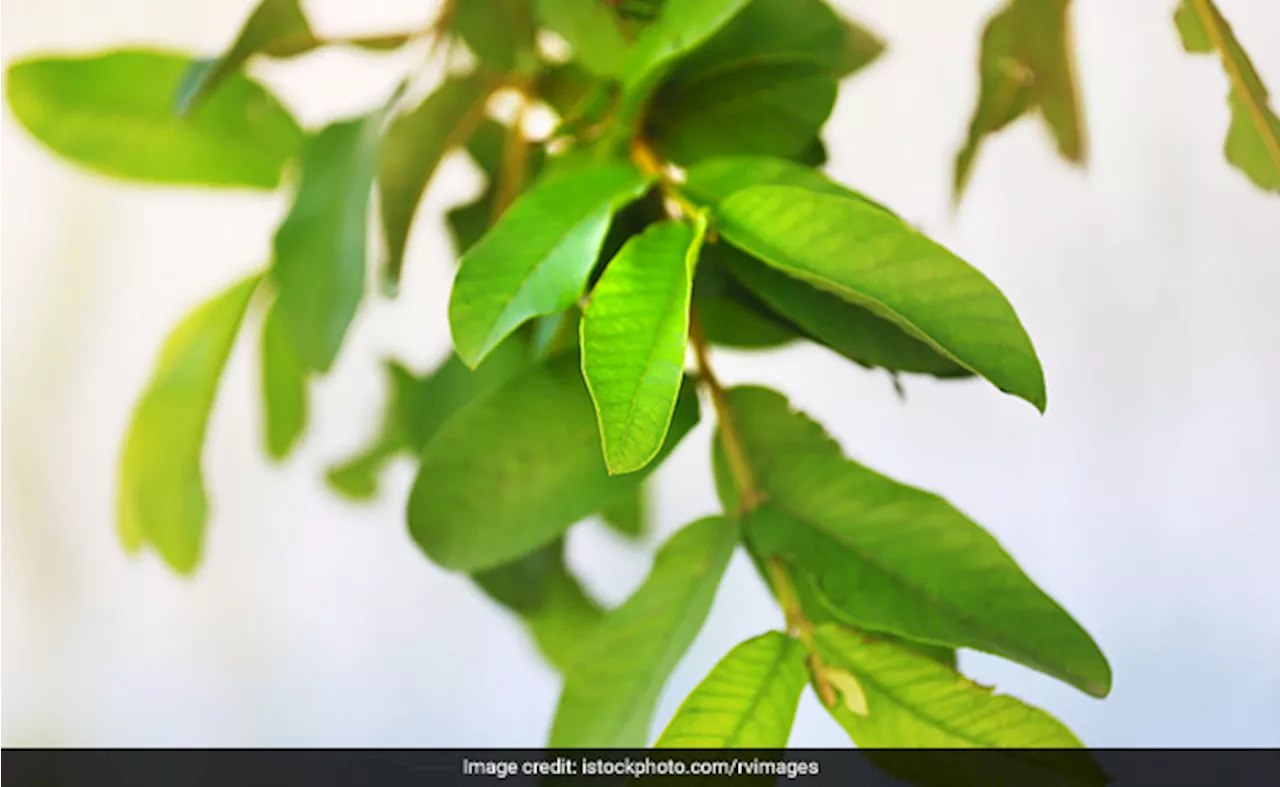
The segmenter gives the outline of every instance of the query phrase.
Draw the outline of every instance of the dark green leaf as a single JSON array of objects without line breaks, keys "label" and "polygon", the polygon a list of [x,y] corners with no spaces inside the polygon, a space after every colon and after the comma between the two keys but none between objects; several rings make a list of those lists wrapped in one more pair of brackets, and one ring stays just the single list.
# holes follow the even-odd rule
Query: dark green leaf
[{"label": "dark green leaf", "polygon": [[[405,248],[416,209],[436,169],[446,153],[467,141],[483,120],[486,100],[497,84],[488,76],[474,75],[450,78],[412,110],[395,118],[387,130],[381,146],[378,165],[378,179],[382,224],[388,255],[386,278],[391,284],[399,280]],[[463,7],[475,7],[475,3],[462,3]]]},{"label": "dark green leaf", "polygon": [[809,145],[831,112],[836,96],[836,80],[825,67],[806,57],[764,56],[741,61],[671,82],[658,93],[648,114],[648,134],[666,158],[686,165],[711,157],[738,154],[793,156]]},{"label": "dark green leaf", "polygon": [[238,71],[252,55],[266,53],[283,56],[297,53],[314,47],[318,43],[299,5],[298,0],[261,0],[244,24],[233,44],[227,52],[204,67],[196,66],[188,75],[175,97],[176,110],[183,115],[189,113],[230,76]]},{"label": "dark green leaf", "polygon": [[1086,156],[1086,144],[1072,60],[1068,16],[1070,0],[1010,0],[1009,4],[990,20],[983,34],[979,62],[979,95],[966,142],[955,161],[954,198],[958,201],[966,185],[979,148],[985,137],[1002,129],[1023,115],[1038,110],[1055,137],[1061,155],[1070,162],[1082,163]]},{"label": "dark green leaf", "polygon": [[1014,310],[997,288],[980,272],[884,210],[857,199],[826,194],[792,186],[755,186],[736,191],[718,205],[719,230],[735,245],[790,276],[827,291],[892,322],[939,353],[992,382],[1002,390],[1021,397],[1043,412],[1046,400],[1040,362]]},{"label": "dark green leaf", "polygon": [[577,60],[599,77],[613,78],[621,76],[632,46],[624,34],[617,14],[606,0],[534,0],[536,13],[542,25],[557,33],[570,46]]},{"label": "dark green leaf", "polygon": [[689,168],[682,190],[695,200],[711,205],[721,202],[735,192],[752,186],[771,185],[795,186],[838,196],[845,196],[863,201],[890,212],[888,208],[860,193],[832,181],[820,172],[795,161],[772,157],[739,155],[719,157],[704,160]]},{"label": "dark green leaf", "polygon": [[628,601],[606,616],[577,652],[565,672],[565,682],[548,743],[549,748],[641,748],[646,744],[650,721],[663,685],[701,628],[713,602],[720,579],[738,541],[737,525],[729,520],[713,516],[696,522],[676,533],[657,554],[649,577]]},{"label": "dark green leaf", "polygon": [[650,181],[629,165],[616,164],[589,168],[540,181],[513,203],[492,230],[464,255],[453,289],[448,312],[455,346],[463,361],[474,367],[496,344],[529,319],[566,310],[582,293],[595,262],[613,213],[622,205],[639,197]]},{"label": "dark green leaf", "polygon": [[267,314],[263,327],[262,352],[262,371],[266,441],[268,452],[273,459],[280,460],[288,455],[305,429],[308,413],[307,386],[308,371],[301,362],[284,332],[278,312],[273,307]]},{"label": "dark green leaf", "polygon": [[[583,384],[576,354],[570,354],[525,371],[491,395],[460,412],[441,427],[422,452],[420,470],[408,503],[408,522],[413,537],[430,558],[446,568],[464,571],[480,570],[515,559],[552,540],[576,522],[592,514],[642,480],[647,472],[610,477],[601,456],[591,398]],[[684,385],[664,451],[671,450],[698,420],[697,398],[691,385]],[[662,456],[648,467],[658,466]]]},{"label": "dark green leaf", "polygon": [[478,2],[465,0],[454,4],[453,29],[458,33],[485,68],[497,74],[503,74],[530,69],[534,63],[534,33],[533,20],[527,0],[489,0]]},{"label": "dark green leaf", "polygon": [[648,487],[644,484],[640,484],[616,497],[604,506],[600,513],[601,518],[612,530],[629,539],[639,539],[644,537],[648,529]]},{"label": "dark green leaf", "polygon": [[262,276],[256,274],[236,284],[186,317],[166,340],[150,380],[133,413],[121,455],[117,507],[118,531],[127,550],[136,551],[146,542],[153,546],[175,571],[189,575],[199,562],[208,507],[201,469],[201,455],[209,417],[216,395],[218,383],[251,297]]},{"label": "dark green leaf", "polygon": [[568,118],[575,114],[592,89],[594,82],[593,76],[574,61],[549,66],[539,73],[535,82],[535,93],[539,99],[543,100],[562,118]]},{"label": "dark green leaf", "polygon": [[693,274],[706,225],[701,215],[697,227],[669,220],[655,224],[641,234],[633,237],[610,263],[593,291],[581,323],[582,371],[596,408],[604,456],[610,473],[630,473],[645,467],[661,449],[674,412],[684,374]]},{"label": "dark green leaf", "polygon": [[1280,193],[1280,120],[1268,104],[1268,92],[1231,28],[1211,0],[1182,0],[1174,17],[1186,50],[1192,53],[1207,53],[1218,50],[1231,84],[1229,98],[1231,121],[1225,146],[1227,160],[1247,175],[1258,187],[1271,192]]},{"label": "dark green leaf", "polygon": [[699,749],[784,749],[789,738],[800,696],[808,679],[804,647],[796,640],[780,632],[770,632],[740,644],[728,653],[686,699],[656,743],[654,748]]},{"label": "dark green leaf", "polygon": [[799,332],[770,309],[737,281],[722,264],[724,244],[712,243],[703,246],[696,274],[694,290],[694,307],[699,325],[706,339],[713,344],[742,349],[762,349],[780,346],[799,338]]},{"label": "dark green leaf", "polygon": [[[1108,693],[1112,676],[1107,661],[1087,633],[1055,602],[1038,588],[991,536],[940,497],[893,481],[843,456],[839,446],[814,421],[790,409],[782,395],[760,388],[739,388],[729,392],[737,431],[767,501],[744,526],[754,553],[764,557],[775,555],[810,576],[826,604],[859,627],[894,634],[922,642],[979,649],[1018,661],[1099,697]],[[721,459],[717,460],[718,484],[728,485]]]},{"label": "dark green leaf", "polygon": [[328,125],[308,142],[302,156],[302,174],[293,205],[275,236],[273,273],[278,293],[276,304],[285,333],[303,363],[310,369],[326,373],[336,356],[364,294],[369,201],[377,163],[379,135],[384,114],[376,112],[370,115]]},{"label": "dark green leaf", "polygon": [[16,118],[34,136],[58,155],[108,176],[173,185],[230,186],[272,189],[280,182],[282,170],[304,140],[300,128],[275,97],[255,83],[237,74],[228,78],[222,90],[189,118],[178,118],[173,114],[172,96],[183,75],[193,62],[190,58],[161,52],[128,50],[84,57],[35,58],[16,62],[8,68],[5,93]]}]

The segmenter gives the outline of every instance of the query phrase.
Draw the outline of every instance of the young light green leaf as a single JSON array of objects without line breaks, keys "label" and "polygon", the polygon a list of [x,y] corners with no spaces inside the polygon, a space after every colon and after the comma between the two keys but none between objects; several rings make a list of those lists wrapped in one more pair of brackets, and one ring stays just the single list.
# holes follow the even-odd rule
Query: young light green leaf
[{"label": "young light green leaf", "polygon": [[533,7],[541,24],[558,34],[570,46],[576,59],[598,77],[615,78],[622,75],[632,45],[624,34],[617,14],[609,3],[595,0],[535,0]]},{"label": "young light green leaf", "polygon": [[496,75],[504,75],[513,72],[531,70],[535,63],[533,18],[527,0],[488,0],[488,2],[457,2],[454,6],[452,23],[453,29],[467,45],[485,69]]},{"label": "young light green leaf", "polygon": [[694,271],[706,224],[700,215],[697,227],[671,220],[660,222],[630,239],[608,266],[593,291],[581,323],[582,369],[597,412],[604,456],[611,474],[633,473],[647,465],[660,450],[673,414],[683,378],[689,327],[689,308]]},{"label": "young light green leaf", "polygon": [[308,372],[285,334],[278,311],[272,307],[268,312],[263,325],[262,352],[262,373],[266,445],[269,455],[276,460],[283,460],[292,449],[305,428],[308,415],[307,385]]},{"label": "young light green leaf", "polygon": [[209,417],[216,395],[218,383],[251,297],[262,277],[256,274],[237,283],[187,316],[166,340],[150,380],[133,413],[121,454],[117,507],[118,531],[127,550],[135,551],[145,543],[152,545],[175,571],[189,575],[199,562],[208,507],[201,469],[201,455]]},{"label": "young light green leaf", "polygon": [[807,57],[783,56],[762,56],[671,81],[656,96],[646,116],[647,134],[666,158],[685,165],[716,156],[742,154],[792,156],[807,148],[829,115],[836,99],[837,81],[824,66]]},{"label": "young light green leaf", "polygon": [[[1011,659],[1065,681],[1094,696],[1106,696],[1112,679],[1107,661],[1092,639],[1063,609],[1028,578],[994,538],[940,497],[893,481],[849,459],[817,423],[789,408],[785,397],[763,388],[737,388],[730,392],[735,427],[768,503],[758,507],[744,527],[754,555],[778,557],[810,577],[830,608],[863,628],[895,634],[922,642],[979,649]],[[723,462],[717,462],[718,483],[724,483]]]},{"label": "young light green leaf", "polygon": [[613,164],[586,168],[542,180],[514,201],[491,231],[462,257],[449,304],[449,316],[455,347],[462,360],[473,368],[503,339],[528,319],[562,311],[573,305],[584,290],[614,212],[643,193],[650,180],[628,164]]},{"label": "young light green leaf", "polygon": [[246,21],[229,50],[217,59],[193,68],[174,97],[178,114],[188,114],[230,76],[239,70],[249,58],[256,54],[267,53],[284,56],[308,50],[316,46],[317,41],[299,5],[299,0],[261,0]]},{"label": "young light green leaf", "polygon": [[1225,146],[1226,159],[1248,176],[1259,188],[1280,194],[1280,120],[1268,104],[1268,92],[1231,28],[1211,0],[1182,0],[1175,14],[1175,20],[1186,50],[1191,53],[1209,53],[1217,49],[1231,85],[1229,97],[1231,121]]},{"label": "young light green leaf", "polygon": [[983,34],[979,62],[979,96],[965,144],[956,157],[953,197],[958,202],[967,182],[980,146],[987,136],[999,131],[1023,115],[1038,110],[1055,137],[1060,154],[1071,163],[1083,163],[1086,156],[1086,142],[1072,59],[1068,13],[1071,0],[1010,0],[1009,4],[989,21]]},{"label": "young light green leaf", "polygon": [[946,783],[1017,784],[1102,784],[1108,781],[1096,761],[1082,753],[1032,750],[1043,749],[1079,749],[1083,745],[1062,723],[1043,711],[974,683],[953,670],[889,642],[877,640],[843,627],[827,624],[816,628],[814,638],[824,664],[854,676],[865,693],[867,715],[857,715],[841,705],[829,710],[860,747],[874,749],[906,747],[916,749],[1001,748],[1000,759],[981,759],[984,778],[970,781],[971,774],[954,774]]},{"label": "young light green leaf", "polygon": [[945,378],[970,376],[971,372],[910,335],[893,323],[828,292],[791,277],[739,250],[723,244],[710,244],[704,251],[704,257],[716,259],[759,300],[810,338],[864,367],[928,374]]},{"label": "young light green leaf", "polygon": [[275,235],[273,274],[278,292],[276,304],[284,332],[304,364],[313,371],[328,372],[364,295],[369,203],[376,166],[383,112],[377,113],[332,124],[310,139],[303,152],[301,178],[291,209]]},{"label": "young light green leaf", "polygon": [[617,496],[603,507],[600,512],[601,519],[612,530],[628,539],[635,540],[643,538],[648,530],[648,487],[644,484],[639,484],[632,489]]},{"label": "young light green leaf", "polygon": [[646,744],[650,721],[663,685],[701,628],[713,602],[720,579],[738,541],[737,523],[718,516],[695,521],[674,535],[658,552],[648,579],[622,606],[608,614],[575,654],[565,673],[565,683],[552,727],[548,748],[641,748]]},{"label": "young light green leaf", "polygon": [[[462,77],[450,77],[414,109],[395,118],[388,127],[380,148],[378,167],[378,181],[382,224],[388,255],[385,277],[390,284],[398,283],[406,244],[417,207],[436,169],[446,153],[465,142],[483,121],[486,100],[498,83],[492,78],[478,73]],[[474,2],[462,5],[475,7]]]},{"label": "young light green leaf", "polygon": [[1019,319],[1002,293],[980,272],[884,210],[857,199],[841,197],[792,186],[755,186],[736,191],[719,204],[719,229],[730,242],[790,276],[833,293],[892,322],[939,353],[987,379],[1002,390],[1025,399],[1043,413],[1046,401],[1043,376],[1038,358]]},{"label": "young light green leaf", "polygon": [[800,696],[808,679],[804,647],[796,640],[780,632],[770,632],[737,645],[723,658],[685,700],[656,743],[654,748],[697,749],[784,749],[789,738]]},{"label": "young light green leaf", "polygon": [[276,98],[256,83],[236,74],[228,78],[222,90],[189,118],[175,117],[172,102],[174,90],[193,61],[188,57],[153,51],[125,50],[90,56],[37,58],[18,61],[8,68],[5,93],[15,117],[30,133],[59,156],[111,177],[174,185],[276,188],[288,160],[297,152],[304,138],[301,129]]},{"label": "young light green leaf", "polygon": [[[611,500],[642,481],[647,472],[659,464],[661,456],[643,472],[619,476],[609,476],[601,456],[592,402],[582,381],[576,354],[568,354],[524,371],[495,392],[458,413],[438,430],[421,454],[420,470],[409,499],[407,519],[414,539],[432,560],[452,570],[475,571],[508,562],[554,539],[574,523],[598,511]],[[698,420],[697,398],[692,386],[684,384],[663,452],[669,452]]]}]

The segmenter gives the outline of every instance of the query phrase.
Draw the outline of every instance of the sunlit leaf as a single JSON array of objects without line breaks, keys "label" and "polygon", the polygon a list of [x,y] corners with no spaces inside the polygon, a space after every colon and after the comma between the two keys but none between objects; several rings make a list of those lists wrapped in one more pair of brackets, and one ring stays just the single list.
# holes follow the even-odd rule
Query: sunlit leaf
[{"label": "sunlit leaf", "polygon": [[89,56],[32,58],[12,63],[7,72],[5,94],[16,119],[35,137],[61,157],[112,177],[174,185],[276,188],[287,161],[296,154],[303,140],[301,129],[275,97],[254,82],[237,75],[230,76],[220,92],[187,118],[178,118],[173,111],[173,94],[192,59],[155,51],[127,50]]},{"label": "sunlit leaf", "polygon": [[118,531],[126,548],[134,552],[144,544],[151,544],[174,570],[189,575],[199,563],[208,508],[201,465],[205,433],[220,378],[251,297],[262,277],[256,274],[237,283],[187,316],[166,340],[150,380],[134,411],[121,453],[117,508]]},{"label": "sunlit leaf", "polygon": [[656,743],[654,748],[699,749],[781,749],[786,747],[800,697],[808,679],[804,648],[798,641],[779,632],[771,632],[739,644],[723,658],[685,700]]},{"label": "sunlit leaf", "polygon": [[623,605],[608,614],[576,653],[565,671],[565,683],[550,734],[549,748],[642,748],[647,742],[651,717],[664,684],[701,628],[713,602],[720,579],[739,539],[735,522],[713,516],[684,527],[660,549],[647,580]]}]

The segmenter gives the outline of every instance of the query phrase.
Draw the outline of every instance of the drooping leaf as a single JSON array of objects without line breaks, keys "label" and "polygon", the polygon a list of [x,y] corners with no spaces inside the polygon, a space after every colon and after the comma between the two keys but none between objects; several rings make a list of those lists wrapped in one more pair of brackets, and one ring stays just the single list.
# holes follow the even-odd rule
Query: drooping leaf
[{"label": "drooping leaf", "polygon": [[[522,372],[491,395],[459,412],[439,429],[422,452],[420,470],[408,503],[408,522],[412,536],[429,557],[446,568],[472,572],[511,561],[552,540],[576,522],[600,510],[606,503],[642,481],[648,470],[660,464],[661,456],[643,472],[614,477],[608,474],[601,455],[591,399],[583,383],[576,354],[569,354]],[[684,385],[664,450],[669,452],[698,420],[697,398],[690,385]]]},{"label": "drooping leaf", "polygon": [[640,484],[614,498],[601,509],[600,515],[605,524],[618,534],[633,540],[644,537],[648,529],[648,487],[644,484]]},{"label": "drooping leaf", "polygon": [[1260,189],[1280,194],[1280,120],[1268,104],[1268,92],[1231,28],[1211,0],[1182,0],[1174,16],[1185,48],[1190,53],[1210,53],[1217,49],[1231,85],[1229,97],[1231,121],[1225,146],[1226,159],[1247,175]]},{"label": "drooping leaf", "polygon": [[648,136],[668,159],[687,165],[711,157],[740,154],[793,156],[809,145],[831,112],[836,96],[836,81],[829,71],[809,57],[768,56],[738,61],[725,66],[672,81],[659,91],[647,115]]},{"label": "drooping leaf", "polygon": [[[388,128],[380,148],[378,167],[378,180],[382,226],[388,253],[386,277],[391,284],[399,280],[405,248],[416,210],[436,169],[446,153],[465,142],[484,119],[485,101],[498,83],[488,75],[472,74],[467,76],[449,78],[414,109],[395,118]],[[465,8],[475,3],[462,3]]]},{"label": "drooping leaf", "polygon": [[739,644],[723,658],[685,700],[656,743],[654,748],[699,749],[784,749],[789,738],[800,696],[808,679],[804,647],[796,640],[780,632],[770,632]]},{"label": "drooping leaf", "polygon": [[202,67],[197,67],[189,72],[175,98],[176,111],[181,114],[188,114],[230,76],[238,71],[251,56],[261,53],[288,55],[305,51],[317,45],[316,39],[297,0],[260,0],[226,53]]},{"label": "drooping leaf", "polygon": [[166,340],[149,383],[136,405],[121,453],[117,508],[118,532],[127,550],[135,551],[145,544],[151,544],[174,570],[189,575],[199,562],[208,507],[200,463],[206,429],[220,378],[251,297],[262,277],[257,274],[240,281],[187,316]]},{"label": "drooping leaf", "polygon": [[125,50],[89,56],[32,58],[12,63],[7,72],[5,94],[16,119],[36,138],[60,156],[102,174],[120,178],[171,185],[276,188],[287,161],[295,155],[303,141],[302,130],[272,94],[241,75],[228,76],[223,89],[189,117],[180,119],[173,113],[173,93],[192,61],[189,57],[155,51]]},{"label": "drooping leaf", "polygon": [[1003,294],[980,272],[884,210],[857,199],[826,194],[792,186],[755,186],[736,191],[718,204],[719,230],[731,243],[790,276],[827,291],[892,322],[939,353],[987,379],[1002,390],[1023,398],[1043,412],[1046,401],[1043,376],[1038,358],[1018,318]]},{"label": "drooping leaf", "polygon": [[[810,577],[828,608],[861,627],[928,643],[979,649],[1009,658],[1062,680],[1090,694],[1104,697],[1110,689],[1110,667],[1094,641],[1064,610],[1029,579],[995,539],[940,497],[893,481],[845,457],[839,447],[816,422],[790,409],[783,396],[762,388],[737,388],[730,392],[734,423],[767,502],[756,509],[744,526],[753,554],[778,557]],[[723,493],[731,485],[718,454],[716,480]]]},{"label": "drooping leaf", "polygon": [[694,270],[706,225],[701,215],[696,226],[674,221],[660,222],[632,238],[609,264],[594,290],[581,322],[582,369],[597,412],[604,456],[610,473],[632,473],[646,466],[661,449],[677,403],[683,376],[689,325],[689,308]]},{"label": "drooping leaf", "polygon": [[607,615],[574,656],[565,673],[565,683],[551,731],[549,748],[641,748],[646,744],[651,718],[663,686],[702,626],[712,604],[719,582],[738,540],[737,524],[724,518],[712,517],[693,522],[674,535],[659,551],[647,580],[624,604]]},{"label": "drooping leaf", "polygon": [[622,75],[632,45],[624,34],[619,17],[609,2],[602,0],[534,0],[535,11],[541,24],[558,34],[570,46],[576,59],[597,76],[614,79]]},{"label": "drooping leaf", "polygon": [[623,205],[641,196],[650,180],[629,165],[615,164],[589,168],[542,180],[518,198],[497,223],[461,260],[448,308],[455,348],[465,364],[476,366],[495,345],[528,319],[565,310],[582,294],[614,212]]},{"label": "drooping leaf", "polygon": [[677,69],[676,78],[763,58],[806,58],[836,77],[845,76],[869,64],[883,52],[884,45],[876,36],[858,25],[842,20],[824,0],[753,0],[713,37],[686,58]]},{"label": "drooping leaf", "polygon": [[[824,664],[855,677],[865,693],[868,713],[862,717],[840,706],[830,712],[862,748],[1000,748],[999,758],[974,757],[975,772],[956,772],[943,781],[948,784],[1104,784],[1107,780],[1095,760],[1080,753],[1036,749],[1080,749],[1081,743],[1062,723],[1043,711],[974,683],[953,670],[887,641],[879,641],[846,628],[828,624],[818,627],[813,636]],[[953,768],[961,760],[952,757]]]},{"label": "drooping leaf", "polygon": [[487,71],[499,75],[531,69],[534,63],[534,21],[527,0],[488,0],[484,2],[465,1],[454,4],[452,26]]},{"label": "drooping leaf", "polygon": [[987,136],[999,131],[1023,115],[1037,110],[1055,137],[1060,154],[1071,163],[1083,163],[1086,157],[1086,142],[1072,59],[1068,13],[1071,0],[1012,0],[989,21],[983,33],[979,61],[979,96],[965,144],[956,157],[953,196],[958,201],[967,183],[980,146]]},{"label": "drooping leaf", "polygon": [[273,308],[268,311],[263,327],[262,350],[262,373],[266,446],[272,459],[281,460],[288,455],[305,429],[308,415],[307,383],[308,372],[285,334],[278,312]]},{"label": "drooping leaf", "polygon": [[301,178],[291,209],[275,235],[273,272],[278,294],[276,304],[284,332],[304,364],[314,371],[327,372],[336,356],[364,295],[369,203],[378,157],[378,142],[384,113],[378,111],[366,116],[334,123],[309,140],[303,153]]}]

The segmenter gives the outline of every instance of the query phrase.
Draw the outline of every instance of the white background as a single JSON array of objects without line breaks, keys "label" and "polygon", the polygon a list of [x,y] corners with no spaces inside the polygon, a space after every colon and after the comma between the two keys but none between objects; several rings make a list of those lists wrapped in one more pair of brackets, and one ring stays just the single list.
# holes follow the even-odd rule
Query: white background
[{"label": "white background", "polygon": [[[1054,711],[1092,746],[1280,744],[1280,315],[1280,197],[1263,195],[1223,161],[1227,83],[1216,60],[1184,55],[1171,22],[1173,0],[1077,0],[1074,17],[1092,160],[1084,173],[1060,163],[1038,121],[1024,121],[986,145],[959,214],[949,212],[949,170],[974,102],[978,37],[991,0],[849,0],[843,9],[890,40],[888,56],[844,86],[827,138],[833,175],[887,203],[982,269],[1010,296],[1035,342],[1048,375],[1048,416],[979,382],[908,381],[904,406],[887,381],[812,347],[765,355],[716,355],[723,378],[774,384],[829,427],[853,456],[899,479],[942,493],[996,534],[1033,577],[1086,625],[1112,660],[1116,689],[1102,702],[1012,664],[965,653],[962,665],[980,679]],[[538,660],[517,624],[462,579],[433,567],[407,538],[402,511],[413,468],[397,465],[377,502],[357,507],[329,496],[320,479],[324,466],[362,442],[382,401],[379,357],[391,352],[423,370],[447,351],[446,301],[452,266],[439,211],[477,189],[469,163],[450,159],[432,189],[413,235],[402,297],[365,308],[333,374],[316,389],[313,425],[299,454],[281,468],[262,457],[255,341],[236,348],[212,423],[204,462],[214,507],[203,567],[194,581],[177,579],[150,556],[129,560],[116,543],[112,518],[116,455],[133,401],[169,328],[196,303],[263,263],[285,203],[276,195],[155,189],[104,181],[53,159],[3,111],[3,122],[3,743],[97,745],[541,745],[555,704],[559,679]],[[128,42],[214,53],[235,33],[251,0],[187,3],[164,0],[12,0],[3,8],[3,61],[41,50],[88,51]],[[310,126],[379,102],[415,57],[328,52],[256,69]],[[655,727],[731,645],[781,622],[749,564],[733,562],[708,625],[668,685]],[[716,508],[707,467],[709,427],[705,422],[659,472],[659,537]],[[653,545],[631,548],[592,523],[573,530],[570,553],[602,600],[621,601],[646,573]],[[382,31],[424,23],[435,10],[422,0],[312,0],[306,5],[322,32]],[[1263,76],[1280,92],[1280,5],[1270,0],[1219,0]],[[843,745],[848,741],[812,698],[804,700],[792,744]]]}]

